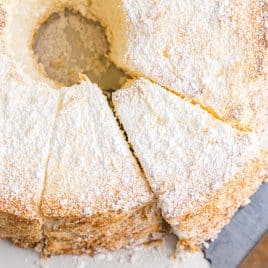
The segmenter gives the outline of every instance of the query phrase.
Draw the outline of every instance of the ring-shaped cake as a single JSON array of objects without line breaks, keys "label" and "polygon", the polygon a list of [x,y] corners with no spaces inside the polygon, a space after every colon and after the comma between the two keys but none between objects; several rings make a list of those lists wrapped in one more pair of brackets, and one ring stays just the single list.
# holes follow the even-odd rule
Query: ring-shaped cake
[{"label": "ring-shaped cake", "polygon": [[[42,0],[12,1],[0,0],[0,238],[11,240],[21,247],[38,247],[44,256],[67,253],[92,255],[100,251],[115,250],[131,245],[159,240],[164,231],[163,221],[167,222],[177,236],[182,247],[197,249],[207,240],[213,239],[241,205],[245,204],[265,178],[266,156],[259,144],[258,124],[262,115],[265,80],[262,68],[264,57],[264,2],[259,0],[202,1],[130,0]],[[89,19],[97,20],[105,27],[110,45],[110,59],[134,78],[113,94],[111,106],[98,86],[81,74],[81,84],[58,89],[58,85],[47,77],[42,66],[37,64],[32,48],[35,33],[40,26],[53,13],[65,10],[70,9]]]}]

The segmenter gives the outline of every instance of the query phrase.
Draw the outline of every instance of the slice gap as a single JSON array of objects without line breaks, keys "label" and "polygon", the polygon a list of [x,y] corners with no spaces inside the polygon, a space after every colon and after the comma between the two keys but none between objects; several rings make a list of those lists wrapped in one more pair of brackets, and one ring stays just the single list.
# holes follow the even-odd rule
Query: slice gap
[{"label": "slice gap", "polygon": [[104,91],[112,89],[120,88],[121,84],[129,77],[125,73],[114,65],[107,57],[109,50],[109,43],[106,36],[105,29],[101,26],[99,22],[84,17],[78,12],[66,9],[52,14],[37,30],[34,37],[32,48],[41,73],[49,78],[57,88],[79,84],[84,79],[88,79],[99,86]]}]

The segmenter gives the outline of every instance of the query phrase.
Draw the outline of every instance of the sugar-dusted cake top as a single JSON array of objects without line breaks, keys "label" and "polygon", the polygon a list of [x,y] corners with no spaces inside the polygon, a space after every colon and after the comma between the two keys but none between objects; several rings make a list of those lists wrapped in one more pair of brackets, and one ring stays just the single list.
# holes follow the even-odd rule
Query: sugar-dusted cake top
[{"label": "sugar-dusted cake top", "polygon": [[146,1],[120,0],[106,1],[93,0],[91,7],[94,13],[107,27],[111,43],[111,57],[118,65],[132,73],[136,77],[144,77],[154,81],[207,107],[224,120],[243,130],[253,128],[256,124],[255,118],[262,108],[261,94],[264,84],[262,73],[262,64],[264,56],[264,25],[263,0],[235,1],[194,0],[190,1],[180,0],[166,1],[168,0]]},{"label": "sugar-dusted cake top", "polygon": [[0,210],[4,213],[8,213],[27,218],[39,218],[39,207],[44,184],[45,173],[51,135],[57,105],[58,93],[42,82],[37,83],[22,73],[9,56],[3,52],[3,47],[0,47],[0,134]]},{"label": "sugar-dusted cake top", "polygon": [[62,92],[52,140],[50,150],[47,169],[47,179],[44,197],[42,201],[42,210],[44,215],[48,217],[67,216],[88,216],[109,211],[120,211],[127,212],[152,200],[152,196],[141,172],[116,121],[105,97],[97,86],[89,82],[85,82],[80,85],[65,89]]},{"label": "sugar-dusted cake top", "polygon": [[238,131],[214,117],[199,107],[188,102],[147,80],[143,79],[128,83],[125,88],[114,93],[113,98],[116,112],[126,131],[128,137],[141,164],[153,190],[159,197],[162,213],[167,217],[174,217],[179,216],[206,201],[207,195],[220,189],[237,174],[243,171],[243,167],[259,156],[258,144],[251,133]]}]

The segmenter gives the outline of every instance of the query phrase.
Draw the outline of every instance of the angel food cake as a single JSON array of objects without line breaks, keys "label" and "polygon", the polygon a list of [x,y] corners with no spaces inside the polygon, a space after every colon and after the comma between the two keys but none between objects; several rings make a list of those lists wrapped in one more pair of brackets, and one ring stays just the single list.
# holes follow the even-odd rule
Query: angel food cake
[{"label": "angel food cake", "polygon": [[[264,57],[264,1],[188,1],[78,0],[12,1],[0,0],[0,238],[10,240],[22,247],[37,247],[45,257],[54,254],[94,254],[101,251],[112,251],[128,246],[159,240],[164,232],[163,221],[167,222],[177,236],[182,247],[197,249],[207,240],[213,239],[240,206],[245,204],[265,178],[265,153],[260,150],[258,131],[264,106],[263,93],[266,85],[262,68]],[[107,99],[100,88],[89,80],[83,72],[77,74],[79,84],[64,87],[50,78],[41,64],[37,64],[32,47],[34,37],[40,25],[54,13],[62,12],[66,9],[78,13],[85,18],[99,22],[105,28],[110,45],[108,59],[132,77],[121,89],[115,89],[112,99]]]}]

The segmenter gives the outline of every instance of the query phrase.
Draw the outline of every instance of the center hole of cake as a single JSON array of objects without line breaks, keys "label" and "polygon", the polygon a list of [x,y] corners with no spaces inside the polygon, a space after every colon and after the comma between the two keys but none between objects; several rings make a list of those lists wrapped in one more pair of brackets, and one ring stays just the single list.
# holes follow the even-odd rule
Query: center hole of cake
[{"label": "center hole of cake", "polygon": [[126,74],[119,69],[108,59],[109,45],[104,29],[98,22],[84,17],[79,13],[67,10],[57,13],[53,13],[41,26],[35,35],[33,42],[33,48],[36,59],[38,63],[39,69],[45,76],[54,81],[57,87],[70,86],[80,83],[86,76],[93,82],[98,84],[103,90],[107,90],[119,88],[126,78]]}]

